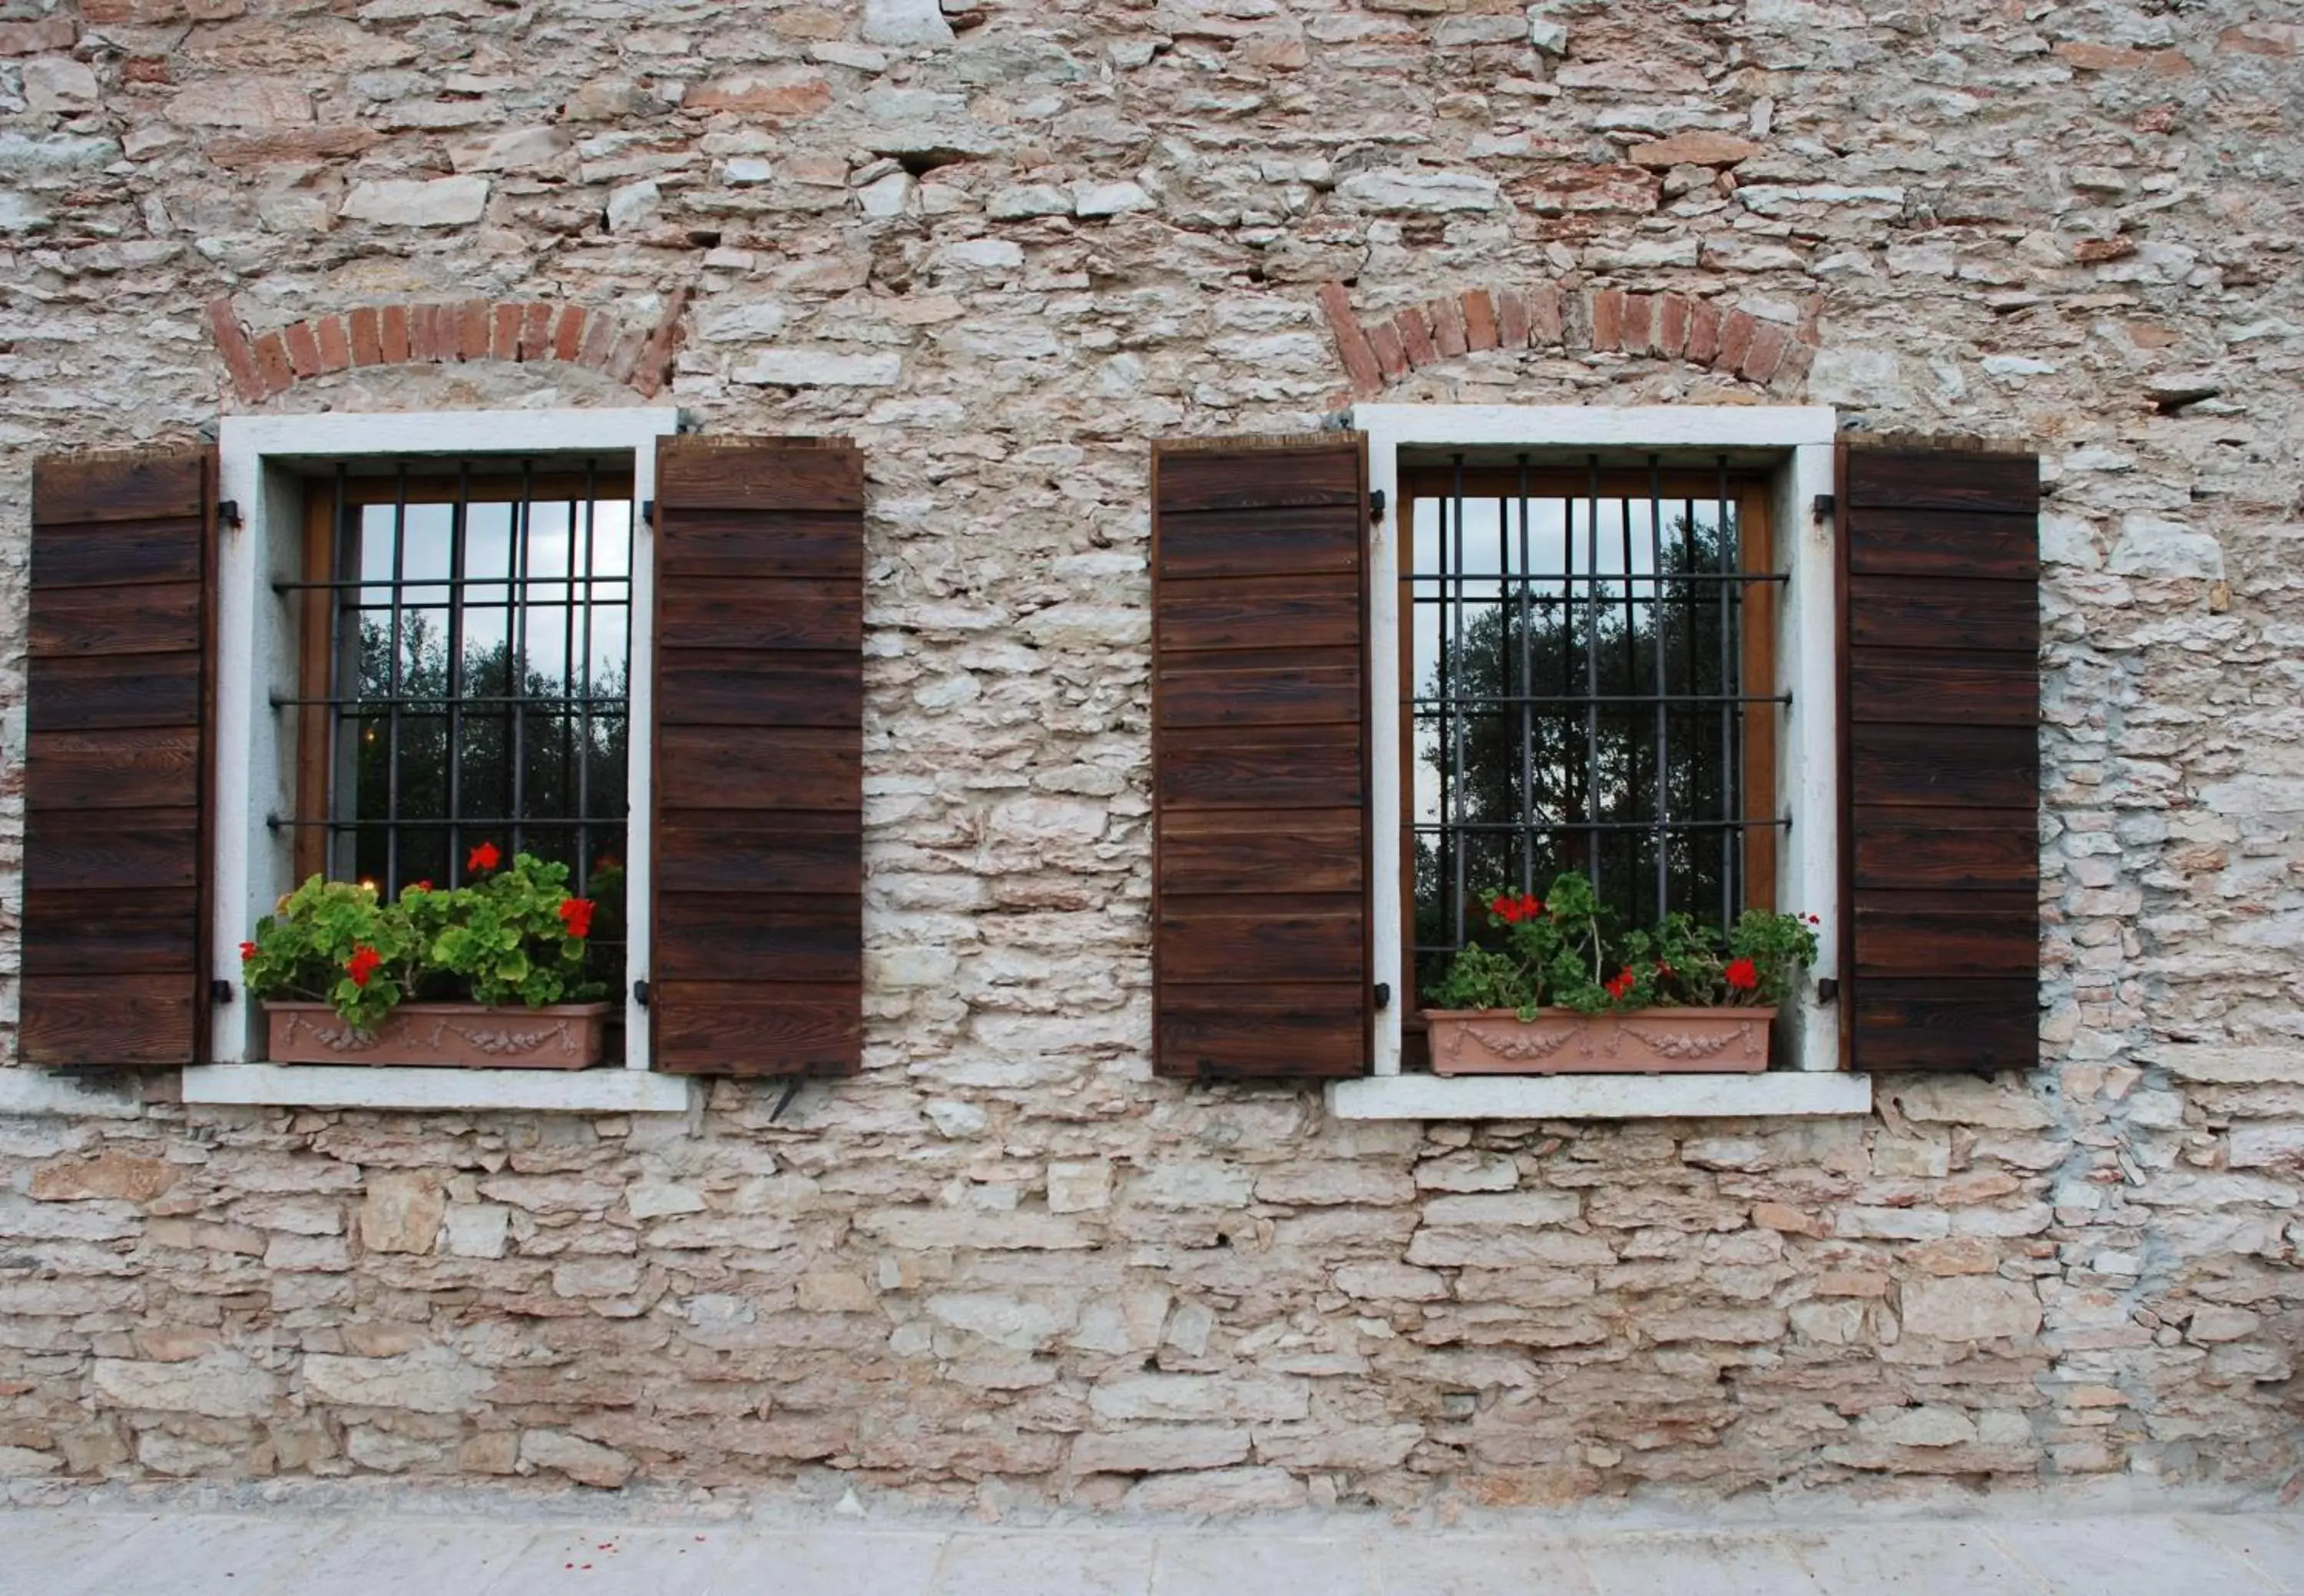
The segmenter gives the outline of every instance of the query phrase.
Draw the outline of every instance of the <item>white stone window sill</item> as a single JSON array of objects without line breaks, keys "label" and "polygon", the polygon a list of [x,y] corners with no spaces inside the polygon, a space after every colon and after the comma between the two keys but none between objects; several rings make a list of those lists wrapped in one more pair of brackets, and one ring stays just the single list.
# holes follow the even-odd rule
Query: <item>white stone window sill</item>
[{"label": "white stone window sill", "polygon": [[699,1089],[690,1078],[614,1067],[572,1071],[224,1064],[186,1068],[182,1073],[182,1099],[185,1103],[419,1110],[503,1109],[606,1113],[687,1112]]},{"label": "white stone window sill", "polygon": [[1870,1077],[1837,1072],[1774,1071],[1753,1074],[1485,1076],[1376,1075],[1330,1083],[1326,1090],[1328,1110],[1340,1119],[1510,1120],[1868,1115],[1873,1106]]}]

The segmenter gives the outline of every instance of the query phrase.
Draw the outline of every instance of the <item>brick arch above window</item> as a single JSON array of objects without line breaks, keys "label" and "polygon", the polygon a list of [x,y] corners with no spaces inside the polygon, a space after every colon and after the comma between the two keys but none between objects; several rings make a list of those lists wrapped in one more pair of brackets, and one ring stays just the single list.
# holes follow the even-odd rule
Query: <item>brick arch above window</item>
[{"label": "brick arch above window", "polygon": [[546,301],[477,299],[369,306],[318,316],[257,335],[242,325],[228,296],[218,296],[208,308],[211,334],[235,390],[248,403],[269,399],[309,378],[355,369],[485,361],[573,363],[599,372],[648,397],[659,393],[669,375],[688,292],[675,290],[654,327],[631,327],[606,311]]},{"label": "brick arch above window", "polygon": [[1415,372],[1478,351],[1498,349],[1612,352],[1672,360],[1759,386],[1790,393],[1802,384],[1819,338],[1813,308],[1796,325],[1705,297],[1674,292],[1652,293],[1546,281],[1524,286],[1470,288],[1455,295],[1402,308],[1388,317],[1363,320],[1341,282],[1324,283],[1317,293],[1340,358],[1357,393],[1371,395]]}]

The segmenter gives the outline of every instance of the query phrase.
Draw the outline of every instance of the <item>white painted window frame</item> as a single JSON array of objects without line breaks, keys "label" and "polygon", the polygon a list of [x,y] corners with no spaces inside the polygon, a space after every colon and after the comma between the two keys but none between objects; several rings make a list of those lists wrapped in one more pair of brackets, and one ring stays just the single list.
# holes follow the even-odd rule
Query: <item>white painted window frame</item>
[{"label": "white painted window frame", "polygon": [[1371,693],[1374,980],[1399,996],[1410,991],[1402,938],[1403,887],[1397,856],[1405,774],[1401,767],[1399,681],[1400,461],[1402,451],[1478,449],[1766,453],[1774,463],[1770,497],[1777,562],[1790,574],[1777,605],[1779,685],[1793,693],[1778,740],[1778,798],[1795,821],[1778,856],[1777,902],[1820,916],[1821,958],[1778,1023],[1790,1027],[1795,1069],[1751,1074],[1443,1077],[1401,1071],[1404,995],[1377,1012],[1370,1075],[1328,1085],[1328,1108],[1340,1118],[1477,1119],[1867,1114],[1872,1103],[1869,1078],[1841,1071],[1840,1012],[1815,1000],[1816,981],[1837,977],[1840,824],[1837,783],[1834,531],[1810,506],[1834,490],[1834,410],[1825,406],[1526,406],[1371,404],[1353,407],[1349,424],[1368,435],[1370,490],[1383,494],[1384,513],[1372,528],[1370,558]]},{"label": "white painted window frame", "polygon": [[[591,1112],[689,1111],[697,1095],[694,1082],[650,1072],[648,1016],[626,986],[624,1068],[579,1072],[272,1065],[262,1061],[258,1014],[241,985],[237,946],[293,881],[290,845],[267,825],[267,814],[292,793],[281,757],[278,719],[266,704],[275,683],[294,681],[296,650],[288,610],[270,584],[295,569],[301,548],[302,482],[284,466],[289,458],[444,457],[580,452],[631,456],[635,506],[631,601],[629,828],[625,856],[628,903],[642,907],[650,901],[654,541],[638,507],[654,497],[656,441],[679,431],[679,411],[666,407],[224,417],[219,430],[221,497],[240,506],[241,524],[224,531],[218,566],[212,978],[229,982],[234,999],[213,1006],[211,1064],[183,1072],[186,1102],[422,1109],[533,1108]],[[628,983],[648,977],[649,916],[628,915]]]}]

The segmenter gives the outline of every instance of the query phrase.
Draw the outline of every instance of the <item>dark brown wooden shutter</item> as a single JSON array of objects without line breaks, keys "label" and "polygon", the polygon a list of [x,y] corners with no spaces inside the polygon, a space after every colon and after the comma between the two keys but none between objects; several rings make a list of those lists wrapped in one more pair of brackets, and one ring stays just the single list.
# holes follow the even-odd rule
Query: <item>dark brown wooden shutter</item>
[{"label": "dark brown wooden shutter", "polygon": [[660,446],[656,492],[655,874],[650,992],[655,1068],[669,1072],[756,1076],[853,1074],[861,1064],[861,848],[863,471],[861,455],[843,440],[679,438]]},{"label": "dark brown wooden shutter", "polygon": [[28,660],[28,725],[20,1057],[30,1065],[167,1067],[193,1063],[208,1056],[208,871],[215,454],[200,451],[43,459],[34,468]]},{"label": "dark brown wooden shutter", "polygon": [[1859,1070],[2029,1068],[2038,1057],[2038,482],[2034,457],[1962,450],[1851,446],[1842,453],[1844,853],[1851,1065]]},{"label": "dark brown wooden shutter", "polygon": [[1371,1020],[1365,440],[1355,435],[1157,446],[1153,456],[1153,737],[1155,774],[1155,1067],[1162,1075],[1351,1077],[1368,1068]]}]

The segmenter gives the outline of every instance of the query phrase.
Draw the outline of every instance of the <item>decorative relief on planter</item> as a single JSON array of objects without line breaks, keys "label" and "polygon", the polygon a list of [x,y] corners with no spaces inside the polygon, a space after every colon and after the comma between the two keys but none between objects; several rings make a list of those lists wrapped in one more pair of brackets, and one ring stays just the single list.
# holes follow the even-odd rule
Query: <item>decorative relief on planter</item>
[{"label": "decorative relief on planter", "polygon": [[538,1008],[493,1008],[473,1004],[401,1004],[372,1033],[349,1025],[326,1005],[275,1001],[266,1003],[270,1061],[282,1064],[341,1064],[583,1069],[602,1061],[605,1026],[613,1006],[605,1003],[550,1006]]},{"label": "decorative relief on planter", "polygon": [[1626,1073],[1758,1073],[1766,1069],[1774,1007],[1652,1008],[1624,1014],[1589,1014],[1550,1009],[1524,1023],[1511,1010],[1427,1011],[1433,1070],[1436,1074]]}]

